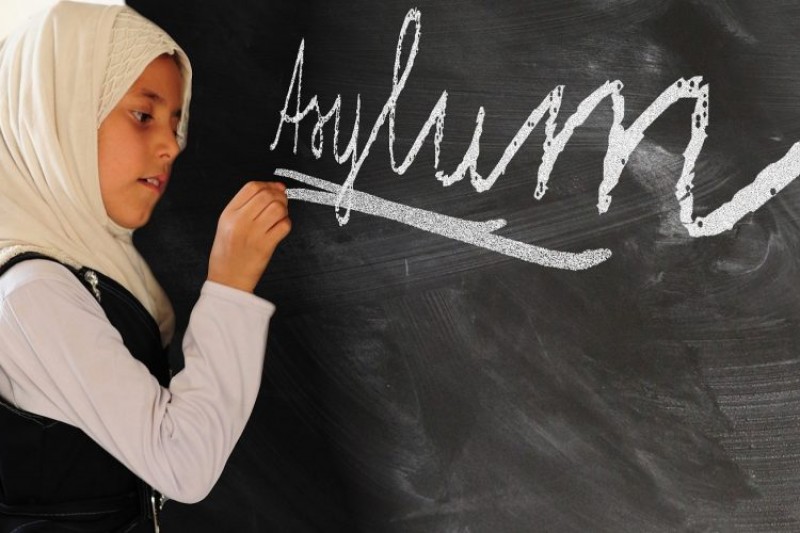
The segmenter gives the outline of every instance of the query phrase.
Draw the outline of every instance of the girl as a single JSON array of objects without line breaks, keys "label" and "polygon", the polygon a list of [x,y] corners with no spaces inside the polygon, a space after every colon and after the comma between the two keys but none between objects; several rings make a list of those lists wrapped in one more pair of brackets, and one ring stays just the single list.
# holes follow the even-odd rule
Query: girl
[{"label": "girl", "polygon": [[186,142],[191,69],[187,56],[166,33],[128,7],[63,2],[8,37],[0,48],[0,292],[0,531],[156,531],[163,496],[185,502],[200,501],[213,487],[252,410],[261,379],[267,329],[274,305],[252,294],[274,250],[290,229],[284,185],[253,181],[240,190],[221,214],[208,265],[208,276],[191,316],[183,343],[185,369],[169,380],[164,349],[172,337],[174,320],[170,303],[131,241],[132,231],[145,224],[167,185],[174,160]]}]

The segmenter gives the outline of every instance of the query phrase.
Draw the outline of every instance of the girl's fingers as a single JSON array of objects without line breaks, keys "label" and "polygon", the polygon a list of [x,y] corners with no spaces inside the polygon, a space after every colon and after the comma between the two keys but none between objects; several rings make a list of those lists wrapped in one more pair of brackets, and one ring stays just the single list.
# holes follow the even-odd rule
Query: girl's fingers
[{"label": "girl's fingers", "polygon": [[285,186],[277,182],[248,182],[233,198],[220,216],[217,231],[209,260],[209,270],[208,279],[251,292],[262,275],[275,249],[291,229],[291,221],[288,215],[288,200]]},{"label": "girl's fingers", "polygon": [[286,186],[279,182],[272,182],[252,181],[245,184],[230,201],[227,206],[232,210],[239,210],[248,204],[251,200],[262,192],[269,191],[285,196]]},{"label": "girl's fingers", "polygon": [[287,204],[276,199],[271,202],[263,208],[261,212],[257,215],[254,221],[260,228],[262,231],[267,232],[276,224],[283,219],[288,217],[288,209]]},{"label": "girl's fingers", "polygon": [[263,189],[248,199],[247,203],[240,207],[238,211],[246,220],[256,220],[261,213],[272,203],[276,203],[288,210],[288,199],[284,192],[272,191],[267,189]]}]

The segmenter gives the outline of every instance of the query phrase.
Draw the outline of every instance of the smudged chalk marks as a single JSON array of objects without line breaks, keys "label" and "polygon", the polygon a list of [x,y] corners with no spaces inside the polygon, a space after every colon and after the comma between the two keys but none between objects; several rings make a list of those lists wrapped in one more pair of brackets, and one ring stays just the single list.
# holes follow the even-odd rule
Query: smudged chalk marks
[{"label": "smudged chalk marks", "polygon": [[[412,165],[420,149],[433,131],[435,177],[445,186],[453,185],[469,173],[472,186],[478,192],[488,191],[505,172],[510,162],[542,119],[547,115],[542,158],[533,195],[538,200],[544,196],[551,172],[577,127],[582,125],[602,101],[611,98],[613,121],[609,131],[609,142],[603,165],[603,177],[598,190],[598,211],[601,215],[609,209],[613,192],[631,155],[655,120],[681,99],[695,99],[689,141],[683,154],[684,164],[675,186],[680,209],[680,221],[692,237],[712,236],[731,229],[745,215],[758,209],[800,175],[800,143],[795,144],[784,157],[758,174],[753,182],[736,193],[730,201],[703,217],[693,217],[693,184],[695,164],[704,144],[709,118],[709,87],[700,76],[678,80],[659,95],[629,128],[622,127],[625,105],[621,80],[607,81],[581,102],[556,136],[556,124],[565,86],[557,85],[527,117],[488,176],[481,176],[477,168],[486,110],[479,106],[471,141],[459,165],[449,174],[439,169],[448,95],[444,90],[401,163],[396,158],[395,133],[397,103],[410,76],[420,46],[421,12],[412,8],[404,18],[397,44],[390,95],[374,123],[363,147],[359,148],[361,97],[357,95],[353,130],[344,152],[339,153],[339,133],[342,98],[338,94],[329,110],[323,114],[316,94],[302,106],[302,86],[304,55],[304,40],[300,45],[277,131],[269,149],[274,150],[279,143],[284,124],[295,124],[293,153],[297,151],[300,123],[313,113],[317,118],[311,136],[311,150],[316,159],[323,156],[324,127],[333,119],[332,153],[339,165],[350,161],[350,170],[342,186],[283,169],[278,174],[318,187],[326,192],[298,189],[292,190],[290,198],[333,206],[340,226],[347,224],[352,209],[394,220],[425,230],[544,266],[574,270],[589,268],[609,259],[611,252],[606,249],[589,250],[576,254],[546,249],[495,235],[494,231],[506,225],[504,220],[477,223],[413,208],[355,191],[354,182],[380,131],[387,122],[391,169],[401,176]],[[406,36],[413,23],[413,40],[404,65],[402,60]],[[294,111],[289,111],[294,93]]]}]

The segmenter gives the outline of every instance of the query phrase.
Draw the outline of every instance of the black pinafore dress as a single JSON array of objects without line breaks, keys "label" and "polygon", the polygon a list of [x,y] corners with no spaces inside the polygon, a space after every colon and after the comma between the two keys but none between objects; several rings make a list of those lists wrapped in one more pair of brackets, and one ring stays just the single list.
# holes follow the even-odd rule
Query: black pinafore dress
[{"label": "black pinafore dress", "polygon": [[[157,532],[158,512],[162,503],[160,495],[152,489],[79,429],[61,422],[20,410],[0,399],[0,533],[87,532]],[[168,355],[162,347],[159,329],[154,319],[134,296],[121,285],[101,273],[85,268],[77,270],[65,265],[99,302],[110,322],[119,332],[131,355],[144,364],[163,387],[169,385]],[[53,259],[36,253],[26,253],[15,257],[0,268],[0,275],[19,262],[30,259]]]}]

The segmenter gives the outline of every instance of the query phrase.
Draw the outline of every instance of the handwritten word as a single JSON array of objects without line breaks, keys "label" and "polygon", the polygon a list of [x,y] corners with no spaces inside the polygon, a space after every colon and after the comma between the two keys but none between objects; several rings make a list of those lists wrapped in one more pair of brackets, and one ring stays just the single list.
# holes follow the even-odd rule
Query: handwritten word
[{"label": "handwritten word", "polygon": [[[606,82],[582,101],[556,135],[556,121],[562,100],[564,85],[556,86],[527,117],[488,176],[482,177],[477,170],[485,111],[482,105],[479,109],[471,141],[459,165],[451,174],[438,170],[443,137],[448,93],[443,91],[401,164],[397,164],[395,142],[397,102],[409,78],[419,49],[421,32],[421,12],[412,8],[404,19],[397,44],[391,92],[359,152],[361,98],[357,95],[353,130],[343,153],[339,153],[339,135],[342,100],[338,94],[329,110],[323,114],[316,94],[302,107],[302,85],[304,54],[304,40],[300,45],[277,131],[270,149],[274,150],[279,142],[284,124],[294,124],[294,154],[297,150],[300,123],[312,114],[316,120],[311,136],[311,149],[316,159],[323,155],[325,126],[333,119],[332,154],[338,164],[350,163],[350,170],[343,184],[339,185],[280,168],[278,174],[316,187],[326,192],[290,188],[290,198],[334,206],[339,225],[347,224],[352,209],[392,220],[544,266],[573,270],[590,268],[612,257],[609,249],[596,249],[575,253],[551,250],[495,235],[507,223],[501,219],[484,222],[474,222],[413,208],[354,191],[354,182],[381,129],[387,122],[391,168],[397,174],[405,173],[434,129],[434,176],[447,187],[463,179],[469,172],[471,185],[480,193],[490,189],[546,114],[542,161],[538,169],[534,198],[540,199],[544,196],[552,169],[577,127],[583,124],[602,101],[610,97],[613,117],[598,195],[598,213],[604,214],[611,205],[611,193],[618,182],[623,168],[653,122],[680,99],[695,99],[690,139],[684,152],[684,165],[676,186],[681,221],[692,237],[716,235],[728,230],[745,215],[758,209],[800,174],[800,143],[794,144],[783,158],[762,170],[751,183],[736,193],[732,199],[704,217],[693,217],[693,192],[694,166],[704,144],[709,114],[709,86],[699,77],[678,80],[663,92],[627,129],[622,126],[625,102],[620,81]],[[403,65],[404,42],[412,22],[414,27],[413,42]],[[294,111],[288,111],[294,94]]]}]

